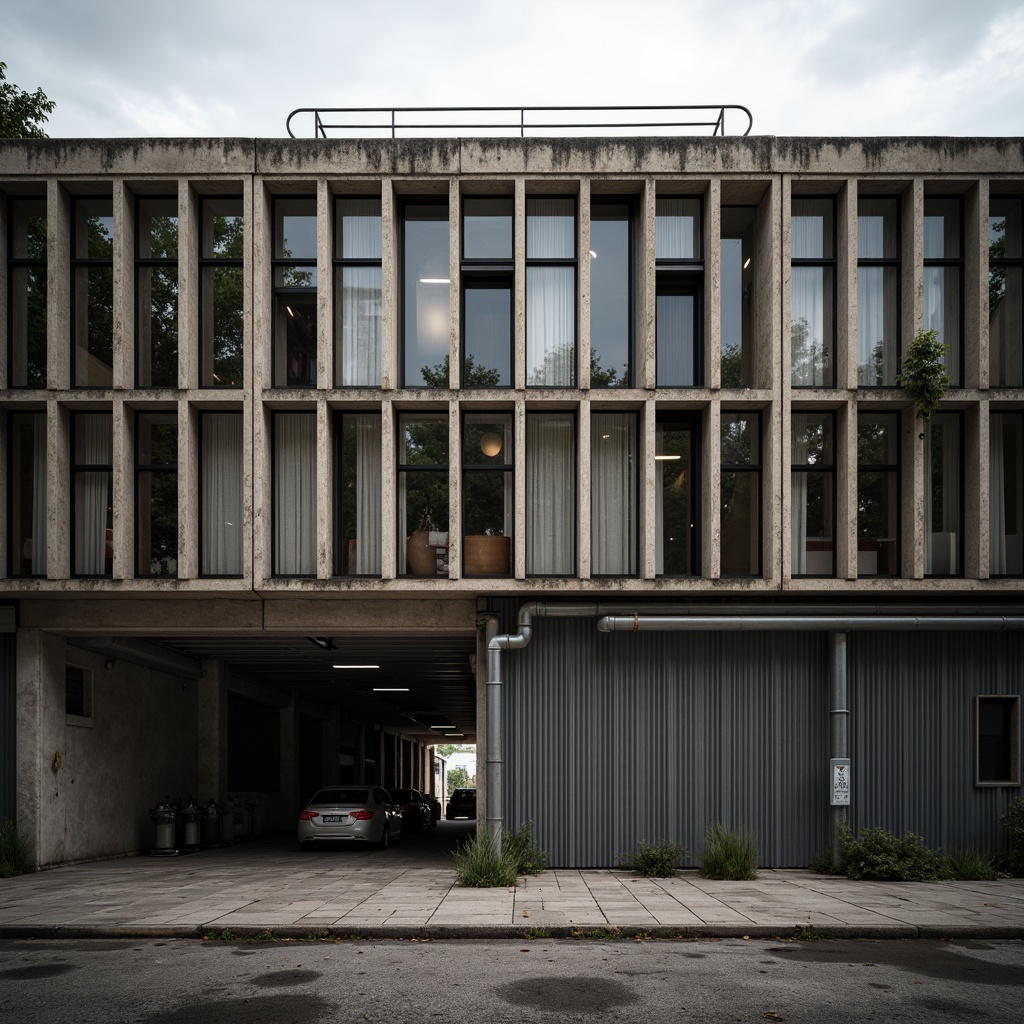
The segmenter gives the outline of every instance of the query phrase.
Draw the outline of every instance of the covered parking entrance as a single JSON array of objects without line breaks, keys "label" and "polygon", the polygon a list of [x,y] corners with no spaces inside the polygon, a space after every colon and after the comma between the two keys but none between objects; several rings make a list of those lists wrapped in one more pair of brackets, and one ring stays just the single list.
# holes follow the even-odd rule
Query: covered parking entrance
[{"label": "covered parking entrance", "polygon": [[325,782],[368,782],[388,787],[413,787],[442,796],[430,748],[443,737],[458,743],[482,743],[477,726],[477,629],[475,600],[265,599],[250,596],[236,599],[43,599],[21,602],[16,642],[18,704],[15,803],[20,828],[33,838],[40,866],[117,855],[148,848],[153,840],[148,810],[164,798],[231,799],[256,805],[264,832],[291,830],[300,804]]}]

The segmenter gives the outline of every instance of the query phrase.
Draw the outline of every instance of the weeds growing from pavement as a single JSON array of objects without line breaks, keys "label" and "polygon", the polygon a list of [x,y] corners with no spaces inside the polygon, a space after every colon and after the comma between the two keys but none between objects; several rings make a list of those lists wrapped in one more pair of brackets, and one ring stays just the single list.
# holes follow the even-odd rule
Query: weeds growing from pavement
[{"label": "weeds growing from pavement", "polygon": [[716,821],[708,826],[700,866],[700,873],[709,879],[743,881],[757,879],[758,850],[756,835],[731,829]]},{"label": "weeds growing from pavement", "polygon": [[619,857],[619,865],[642,877],[673,877],[687,853],[686,847],[679,843],[662,840],[654,843],[639,841],[631,854],[624,854]]},{"label": "weeds growing from pavement", "polygon": [[7,821],[0,828],[0,878],[10,878],[20,874],[29,873],[34,870],[34,862],[31,843],[24,837],[19,834],[14,821]]},{"label": "weeds growing from pavement", "polygon": [[523,874],[536,874],[544,870],[546,863],[546,854],[538,848],[533,836],[532,823],[525,823],[515,830],[502,833],[500,852],[489,831],[483,830],[479,831],[455,850],[453,854],[457,878],[462,885],[469,887],[495,887],[514,886],[519,876]]}]

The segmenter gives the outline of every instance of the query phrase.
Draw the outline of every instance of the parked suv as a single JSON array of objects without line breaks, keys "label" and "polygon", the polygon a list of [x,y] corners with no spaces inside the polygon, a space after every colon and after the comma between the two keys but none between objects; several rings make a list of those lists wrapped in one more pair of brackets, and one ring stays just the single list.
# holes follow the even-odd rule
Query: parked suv
[{"label": "parked suv", "polygon": [[459,817],[466,817],[473,820],[477,817],[476,794],[476,788],[471,789],[456,789],[449,798],[446,811],[446,820],[452,820]]}]

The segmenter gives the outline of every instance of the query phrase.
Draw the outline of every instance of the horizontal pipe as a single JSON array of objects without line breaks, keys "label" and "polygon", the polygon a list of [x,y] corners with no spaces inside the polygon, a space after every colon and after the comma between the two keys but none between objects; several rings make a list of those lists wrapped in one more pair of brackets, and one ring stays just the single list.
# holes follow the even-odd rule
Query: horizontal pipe
[{"label": "horizontal pipe", "polygon": [[834,632],[923,630],[962,631],[1011,631],[1024,630],[1024,617],[994,616],[875,616],[853,617],[831,616],[752,616],[730,615],[702,616],[648,615],[634,614],[626,616],[606,615],[598,620],[597,629],[603,632],[669,631],[830,631]]}]

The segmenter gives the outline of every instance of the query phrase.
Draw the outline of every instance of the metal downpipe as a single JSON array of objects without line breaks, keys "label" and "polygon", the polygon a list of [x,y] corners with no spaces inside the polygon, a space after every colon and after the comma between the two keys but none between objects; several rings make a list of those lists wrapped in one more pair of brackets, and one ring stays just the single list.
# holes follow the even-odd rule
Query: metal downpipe
[{"label": "metal downpipe", "polygon": [[[849,759],[849,709],[847,685],[847,634],[837,632],[830,636],[830,691],[831,759]],[[833,861],[838,864],[841,860],[840,831],[844,823],[849,825],[849,807],[845,805],[831,805],[830,810],[830,825]]]}]

